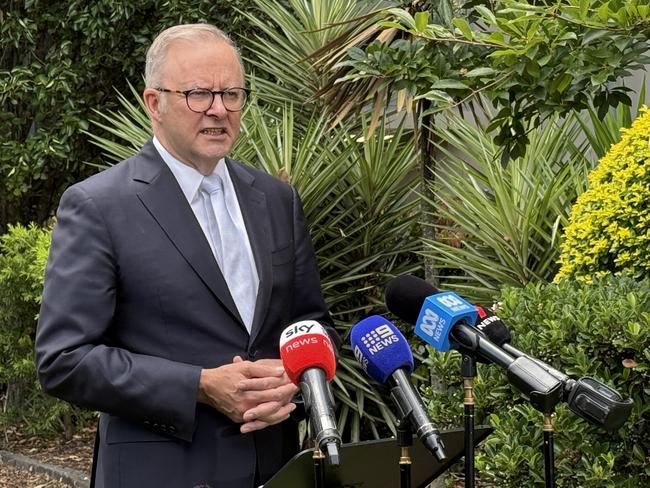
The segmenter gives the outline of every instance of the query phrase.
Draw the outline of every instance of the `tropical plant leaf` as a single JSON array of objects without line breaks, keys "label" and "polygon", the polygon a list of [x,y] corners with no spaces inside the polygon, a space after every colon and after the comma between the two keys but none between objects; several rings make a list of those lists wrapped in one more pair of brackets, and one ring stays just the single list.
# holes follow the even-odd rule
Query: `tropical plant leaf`
[{"label": "tropical plant leaf", "polygon": [[610,109],[604,118],[599,117],[596,110],[590,107],[586,111],[589,121],[584,120],[578,113],[575,114],[577,119],[593,153],[595,160],[599,160],[606,155],[612,145],[621,141],[621,128],[629,128],[639,112],[641,107],[646,104],[646,78],[644,77],[641,87],[637,104],[633,112],[631,106],[621,103],[614,108]]},{"label": "tropical plant leaf", "polygon": [[491,302],[502,285],[523,286],[530,281],[550,281],[557,270],[556,262],[559,250],[558,229],[566,223],[574,199],[584,188],[590,164],[583,154],[585,148],[574,145],[580,130],[578,124],[572,116],[564,121],[554,120],[529,133],[530,143],[524,155],[503,166],[499,159],[499,149],[481,126],[470,124],[459,116],[448,113],[443,124],[435,129],[440,142],[436,145],[442,157],[436,160],[436,181],[429,186],[434,198],[426,197],[434,209],[431,215],[436,239],[425,239],[424,254],[436,263],[440,285],[448,287],[477,302]]},{"label": "tropical plant leaf", "polygon": [[127,81],[135,103],[121,93],[117,92],[118,100],[124,111],[109,111],[105,113],[98,110],[92,110],[103,122],[90,119],[91,123],[116,137],[120,142],[115,142],[105,137],[100,136],[90,131],[85,131],[92,143],[103,149],[103,154],[111,161],[118,162],[135,154],[146,141],[151,138],[151,123],[148,117],[145,105],[139,94],[131,83]]}]

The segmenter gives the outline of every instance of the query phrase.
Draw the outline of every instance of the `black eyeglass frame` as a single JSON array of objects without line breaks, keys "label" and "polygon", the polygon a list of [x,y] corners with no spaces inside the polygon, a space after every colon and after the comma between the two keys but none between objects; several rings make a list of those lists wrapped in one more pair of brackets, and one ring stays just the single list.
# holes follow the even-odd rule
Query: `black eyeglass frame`
[{"label": "black eyeglass frame", "polygon": [[[175,93],[184,95],[188,109],[195,113],[206,113],[213,105],[215,96],[219,95],[224,108],[229,112],[240,112],[244,107],[252,91],[250,89],[242,87],[230,87],[223,90],[210,90],[206,88],[195,88],[188,90],[181,91],[179,90],[174,90],[158,87],[154,89],[159,92],[170,93]],[[202,111],[198,111],[191,108],[189,101],[189,94],[196,91],[208,92],[212,94],[212,99],[207,109]],[[223,94],[233,90],[241,90],[247,95],[239,110],[233,110],[229,109],[224,102],[223,98]]]}]

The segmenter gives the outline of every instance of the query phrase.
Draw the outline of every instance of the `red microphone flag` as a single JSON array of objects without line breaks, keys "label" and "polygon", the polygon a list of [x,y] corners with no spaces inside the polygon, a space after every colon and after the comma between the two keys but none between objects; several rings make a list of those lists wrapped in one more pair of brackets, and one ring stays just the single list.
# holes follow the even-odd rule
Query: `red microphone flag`
[{"label": "red microphone flag", "polygon": [[324,371],[328,382],[332,379],[336,370],[336,359],[331,341],[323,326],[312,319],[295,323],[285,328],[281,335],[280,342],[280,353],[283,364],[289,378],[297,386],[300,382],[300,377],[304,370],[310,368],[318,368]]}]

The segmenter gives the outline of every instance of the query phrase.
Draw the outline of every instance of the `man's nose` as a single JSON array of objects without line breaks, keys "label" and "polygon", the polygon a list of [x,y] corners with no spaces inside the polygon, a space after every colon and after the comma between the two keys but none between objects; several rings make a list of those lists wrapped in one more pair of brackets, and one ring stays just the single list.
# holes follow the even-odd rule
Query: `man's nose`
[{"label": "man's nose", "polygon": [[223,102],[222,94],[214,94],[212,103],[208,109],[204,113],[207,115],[218,116],[222,116],[228,113]]}]

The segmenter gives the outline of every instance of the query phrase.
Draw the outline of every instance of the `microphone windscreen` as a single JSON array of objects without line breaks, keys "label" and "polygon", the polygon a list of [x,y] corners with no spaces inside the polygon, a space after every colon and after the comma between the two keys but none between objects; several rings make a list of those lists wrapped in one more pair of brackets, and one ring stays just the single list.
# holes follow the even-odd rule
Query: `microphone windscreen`
[{"label": "microphone windscreen", "polygon": [[336,370],[336,358],[330,338],[322,325],[312,319],[295,323],[285,328],[281,335],[280,342],[280,355],[287,375],[294,384],[299,385],[302,372],[309,368],[317,368],[324,371],[329,382],[333,378]]},{"label": "microphone windscreen", "polygon": [[455,324],[461,321],[473,325],[477,316],[477,312],[471,304],[452,292],[442,292],[424,280],[410,275],[404,275],[395,278],[388,283],[385,294],[387,308],[393,313],[407,322],[415,325],[414,333],[433,347],[436,351],[443,352],[449,351],[452,345],[449,339],[449,334]]},{"label": "microphone windscreen", "polygon": [[439,293],[437,289],[426,281],[417,277],[410,275],[403,275],[394,278],[388,283],[385,292],[385,300],[386,306],[390,312],[410,324],[416,324],[424,301],[429,296]]},{"label": "microphone windscreen", "polygon": [[511,333],[503,321],[489,310],[480,306],[475,306],[478,313],[478,320],[475,326],[485,334],[491,342],[500,347],[507,343],[511,343]]},{"label": "microphone windscreen", "polygon": [[400,368],[404,368],[410,373],[414,368],[413,358],[410,348],[404,336],[391,322],[379,315],[373,315],[362,320],[353,327],[350,334],[350,341],[355,356],[362,368],[369,376],[380,384],[384,384],[393,372]]}]

